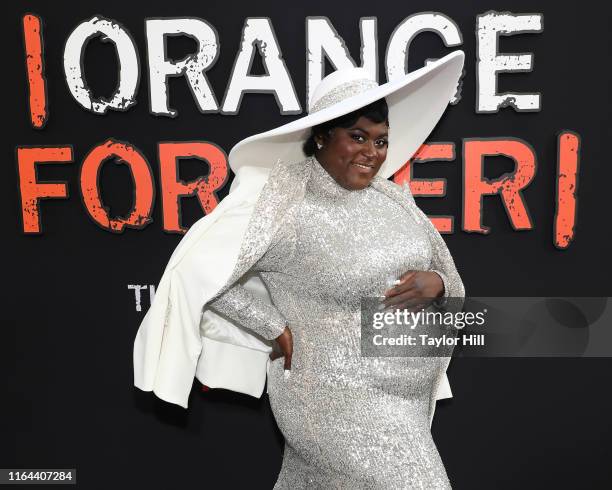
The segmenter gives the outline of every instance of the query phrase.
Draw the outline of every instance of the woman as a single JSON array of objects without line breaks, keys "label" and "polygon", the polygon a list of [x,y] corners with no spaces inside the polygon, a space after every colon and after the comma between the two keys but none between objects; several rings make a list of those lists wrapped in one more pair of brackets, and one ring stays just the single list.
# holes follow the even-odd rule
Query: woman
[{"label": "woman", "polygon": [[[256,364],[245,349],[239,359],[214,343],[245,346],[244,331],[219,334],[219,326],[234,323],[266,341],[276,340],[283,354],[269,364],[268,391],[273,412],[286,441],[282,468],[275,488],[445,488],[450,485],[428,428],[448,357],[364,358],[360,349],[360,299],[384,294],[383,306],[403,306],[408,302],[464,296],[463,286],[443,240],[416,205],[407,187],[401,188],[386,179],[404,163],[400,152],[390,159],[389,132],[397,133],[398,149],[414,153],[440,117],[455,89],[464,57],[458,51],[404,79],[380,86],[363,75],[359,69],[339,71],[325,78],[315,90],[308,117],[240,142],[228,156],[237,176],[228,197],[235,196],[224,210],[225,227],[207,238],[212,245],[229,236],[230,231],[239,228],[240,248],[223,252],[231,258],[218,271],[221,278],[216,285],[202,284],[202,267],[214,264],[196,251],[199,243],[192,237],[177,247],[156,294],[164,298],[142,325],[135,346],[135,384],[175,403],[185,403],[185,373],[194,372],[203,383],[246,392],[250,374],[243,373],[239,380],[228,374],[221,383],[214,373]],[[235,198],[256,173],[262,155],[282,157],[267,175],[265,184],[255,198]],[[268,302],[243,280],[258,274],[269,291]],[[408,123],[405,103],[422,112]],[[155,329],[154,324],[164,312],[164,327]],[[195,348],[200,332],[209,339]],[[235,240],[224,241],[224,247],[235,247]],[[308,158],[294,158],[302,149]],[[389,276],[397,283],[389,289]],[[180,393],[174,386],[183,383]]]}]

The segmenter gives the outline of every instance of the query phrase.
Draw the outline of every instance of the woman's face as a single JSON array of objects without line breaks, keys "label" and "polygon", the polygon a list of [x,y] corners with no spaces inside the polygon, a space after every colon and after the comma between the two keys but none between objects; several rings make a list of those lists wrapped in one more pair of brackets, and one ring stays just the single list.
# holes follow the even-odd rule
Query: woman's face
[{"label": "woman's face", "polygon": [[354,125],[348,128],[336,127],[331,130],[331,134],[325,135],[319,135],[315,137],[316,142],[322,144],[323,148],[316,151],[315,156],[328,173],[332,176],[339,185],[350,190],[358,190],[367,187],[386,159],[388,143],[388,127],[386,122],[376,123],[361,115]]}]

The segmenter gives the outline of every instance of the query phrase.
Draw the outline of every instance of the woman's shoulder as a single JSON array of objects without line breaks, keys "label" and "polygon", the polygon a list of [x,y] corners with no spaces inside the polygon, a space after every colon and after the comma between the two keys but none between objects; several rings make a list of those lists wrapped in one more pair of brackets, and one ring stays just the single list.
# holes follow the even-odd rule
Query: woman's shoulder
[{"label": "woman's shoulder", "polygon": [[311,158],[305,158],[301,160],[285,160],[279,159],[272,165],[271,174],[278,175],[292,176],[294,178],[304,175],[307,175],[312,164]]},{"label": "woman's shoulder", "polygon": [[377,175],[371,180],[371,185],[378,190],[383,192],[389,196],[398,199],[408,200],[409,202],[414,203],[414,199],[408,183],[404,181],[402,184],[398,184],[392,180],[387,179],[381,176]]}]

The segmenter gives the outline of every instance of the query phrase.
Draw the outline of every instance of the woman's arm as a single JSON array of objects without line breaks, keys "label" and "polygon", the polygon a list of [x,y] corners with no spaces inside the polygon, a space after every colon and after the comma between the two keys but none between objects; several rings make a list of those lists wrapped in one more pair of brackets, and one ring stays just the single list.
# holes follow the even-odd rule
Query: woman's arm
[{"label": "woman's arm", "polygon": [[287,323],[285,319],[275,306],[266,302],[248,290],[237,281],[231,288],[208,304],[213,310],[224,315],[237,322],[241,325],[260,335],[267,340],[272,340],[277,338],[284,330]]},{"label": "woman's arm", "polygon": [[[214,310],[226,316],[268,340],[276,339],[285,329],[287,322],[276,306],[267,302],[243,286],[240,282],[236,282],[230,289],[207,304]],[[252,268],[253,271],[282,271],[293,253],[295,242],[295,231],[290,217],[283,222],[276,232],[267,250]]]},{"label": "woman's arm", "polygon": [[[452,306],[453,310],[462,310],[465,293],[464,286],[453,259],[444,240],[433,224],[423,211],[417,206],[408,185],[404,184],[402,187],[403,192],[409,200],[415,217],[422,225],[427,232],[432,248],[432,258],[430,270],[438,274],[442,280],[444,287],[444,291],[443,296],[434,303],[439,306]],[[452,305],[449,304],[450,297]]]}]

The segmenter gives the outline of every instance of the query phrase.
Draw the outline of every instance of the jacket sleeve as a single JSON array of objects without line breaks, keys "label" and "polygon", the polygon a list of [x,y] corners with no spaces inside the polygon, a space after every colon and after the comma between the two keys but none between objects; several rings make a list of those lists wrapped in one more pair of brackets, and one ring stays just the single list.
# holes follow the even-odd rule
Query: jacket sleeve
[{"label": "jacket sleeve", "polygon": [[[268,302],[252,292],[238,281],[226,291],[211,301],[208,306],[216,312],[228,317],[267,340],[274,340],[282,333],[287,325],[286,319],[274,304]],[[270,246],[260,260],[250,269],[257,272],[274,271],[279,271],[283,269],[283,265],[290,259],[294,243],[291,239],[293,232],[292,224],[287,220],[275,234]]]},{"label": "jacket sleeve", "polygon": [[403,193],[408,199],[415,218],[422,224],[428,235],[432,248],[432,258],[430,270],[437,273],[442,279],[444,286],[444,293],[442,297],[434,303],[437,307],[442,307],[449,311],[462,311],[465,295],[464,286],[453,259],[444,240],[431,221],[423,211],[417,206],[413,196],[407,183],[402,184]]},{"label": "jacket sleeve", "polygon": [[287,323],[285,319],[278,309],[272,304],[267,303],[263,300],[255,295],[237,281],[231,288],[208,304],[213,310],[226,316],[259,335],[268,340],[273,340],[282,334]]}]

